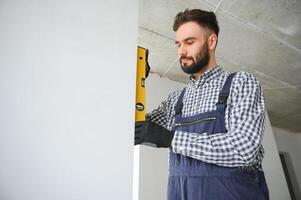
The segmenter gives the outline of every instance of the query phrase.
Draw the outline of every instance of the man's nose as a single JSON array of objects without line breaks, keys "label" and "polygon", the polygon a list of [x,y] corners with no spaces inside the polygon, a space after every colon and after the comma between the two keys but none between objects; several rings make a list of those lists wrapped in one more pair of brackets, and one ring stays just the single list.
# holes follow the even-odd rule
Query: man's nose
[{"label": "man's nose", "polygon": [[178,55],[179,57],[186,56],[187,55],[187,51],[185,47],[184,46],[180,46],[178,49]]}]

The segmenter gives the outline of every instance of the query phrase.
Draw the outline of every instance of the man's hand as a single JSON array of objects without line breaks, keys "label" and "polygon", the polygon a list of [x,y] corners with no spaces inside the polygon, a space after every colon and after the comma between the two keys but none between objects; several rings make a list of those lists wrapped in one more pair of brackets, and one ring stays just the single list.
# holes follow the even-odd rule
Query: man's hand
[{"label": "man's hand", "polygon": [[145,143],[145,144],[149,144],[150,146],[163,147],[171,147],[171,143],[174,135],[174,133],[150,121],[140,121],[135,123],[135,145]]}]

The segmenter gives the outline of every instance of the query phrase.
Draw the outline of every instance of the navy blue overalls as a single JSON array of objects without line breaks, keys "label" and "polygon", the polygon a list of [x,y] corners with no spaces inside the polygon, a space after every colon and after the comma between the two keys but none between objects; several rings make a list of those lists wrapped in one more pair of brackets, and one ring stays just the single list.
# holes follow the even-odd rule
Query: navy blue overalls
[{"label": "navy blue overalls", "polygon": [[[234,167],[224,167],[207,163],[179,154],[174,153],[170,150],[169,165],[168,200],[265,200],[269,199],[268,190],[263,172],[259,170],[250,170]],[[184,97],[185,89],[181,93],[176,105],[175,110],[176,114],[175,119],[175,126],[174,130],[197,133],[201,134],[205,132],[209,134],[222,133],[226,133],[227,131],[225,125],[225,112],[228,95],[229,97],[231,82],[235,73],[229,75],[219,95],[219,99],[216,105],[217,109],[212,111],[198,114],[194,116],[182,117],[183,97]]]}]

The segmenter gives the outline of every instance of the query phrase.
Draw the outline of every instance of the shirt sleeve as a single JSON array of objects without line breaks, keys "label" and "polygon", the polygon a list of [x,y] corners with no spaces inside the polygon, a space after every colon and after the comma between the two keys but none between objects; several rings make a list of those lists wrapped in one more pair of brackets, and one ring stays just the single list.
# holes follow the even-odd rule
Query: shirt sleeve
[{"label": "shirt sleeve", "polygon": [[171,131],[173,127],[174,121],[174,117],[175,113],[174,108],[178,98],[180,94],[183,89],[182,89],[174,92],[169,95],[166,100],[165,100],[155,109],[150,113],[147,114],[147,120],[149,120]]},{"label": "shirt sleeve", "polygon": [[228,99],[226,111],[225,115],[227,132],[225,133],[210,134],[204,133],[200,134],[194,133],[189,133],[181,131],[176,131],[172,143],[172,151],[187,156],[209,163],[213,163],[222,166],[232,167],[245,166],[250,166],[255,162],[258,155],[262,148],[261,143],[264,129],[265,113],[265,104],[262,90],[258,81],[253,74],[245,72],[238,72],[232,81],[230,94]]}]

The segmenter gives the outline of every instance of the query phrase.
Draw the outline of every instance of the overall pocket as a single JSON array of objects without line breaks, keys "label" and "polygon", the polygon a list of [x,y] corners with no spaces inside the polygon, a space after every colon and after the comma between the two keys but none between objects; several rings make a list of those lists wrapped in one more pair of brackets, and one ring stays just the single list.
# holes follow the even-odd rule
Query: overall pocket
[{"label": "overall pocket", "polygon": [[197,133],[201,134],[206,132],[207,133],[211,134],[214,133],[215,128],[216,124],[216,116],[206,116],[208,117],[196,118],[195,117],[192,119],[186,119],[176,123],[175,125],[175,129],[178,130],[193,133]]}]

